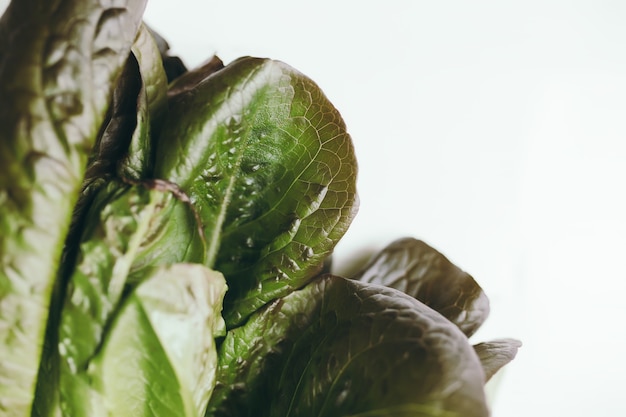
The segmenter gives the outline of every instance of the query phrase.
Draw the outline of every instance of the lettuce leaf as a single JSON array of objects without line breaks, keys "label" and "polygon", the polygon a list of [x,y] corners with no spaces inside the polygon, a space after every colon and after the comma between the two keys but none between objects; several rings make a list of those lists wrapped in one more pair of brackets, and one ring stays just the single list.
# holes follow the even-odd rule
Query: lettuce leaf
[{"label": "lettuce leaf", "polygon": [[106,112],[113,86],[126,60],[140,23],[146,1],[106,3],[95,1],[76,1],[54,2],[42,0],[12,1],[0,20],[0,96],[5,105],[0,106],[0,338],[0,410],[8,416],[30,415],[53,287],[66,234],[69,227],[73,207],[78,197],[88,155]]},{"label": "lettuce leaf", "polygon": [[65,414],[73,416],[121,416],[125,415],[159,417],[193,417],[202,415],[214,386],[217,363],[215,337],[225,334],[225,325],[221,315],[222,301],[226,288],[223,276],[198,264],[176,264],[158,268],[130,294],[125,298],[105,336],[103,345],[86,366],[75,370],[82,376],[86,386],[82,391],[74,390],[69,393],[73,396],[68,402],[74,405],[73,411],[68,413],[69,408],[64,408]]},{"label": "lettuce leaf", "polygon": [[352,278],[361,281],[379,284],[398,289],[414,297],[437,311],[455,324],[469,337],[483,324],[489,313],[489,301],[483,290],[471,276],[452,263],[442,254],[424,242],[413,238],[403,238],[391,243],[370,260],[368,264]]},{"label": "lettuce leaf", "polygon": [[218,384],[210,401],[206,416],[339,416],[379,416],[386,415],[484,417],[488,415],[483,389],[484,375],[481,364],[466,337],[453,323],[414,298],[392,288],[326,275],[315,280],[303,288],[275,301],[252,315],[244,325],[229,331],[219,350]]},{"label": "lettuce leaf", "polygon": [[227,325],[233,327],[243,322],[247,316],[268,302],[304,285],[318,273],[325,259],[345,232],[356,212],[356,162],[352,143],[339,113],[312,81],[292,68],[278,61],[256,58],[242,58],[198,82],[196,77],[179,79],[177,86],[194,85],[191,89],[183,88],[169,100],[169,116],[159,140],[154,176],[178,184],[195,205],[203,222],[207,244],[207,266],[223,272],[229,285],[224,312]]},{"label": "lettuce leaf", "polygon": [[203,242],[199,234],[195,218],[189,205],[177,199],[175,195],[167,190],[151,189],[141,186],[129,186],[113,181],[99,191],[86,215],[85,226],[74,268],[68,268],[71,272],[61,308],[58,329],[58,348],[58,356],[53,350],[49,356],[49,367],[59,369],[58,376],[54,373],[42,374],[41,379],[48,389],[42,389],[38,397],[38,402],[45,403],[47,395],[57,396],[56,387],[58,383],[60,399],[50,400],[52,405],[37,405],[39,415],[48,415],[47,407],[53,407],[57,402],[68,416],[88,416],[95,412],[89,401],[83,401],[91,387],[90,377],[76,370],[87,369],[92,359],[106,338],[106,332],[121,305],[125,302],[125,295],[152,275],[155,267],[182,262],[202,263],[205,251]]}]

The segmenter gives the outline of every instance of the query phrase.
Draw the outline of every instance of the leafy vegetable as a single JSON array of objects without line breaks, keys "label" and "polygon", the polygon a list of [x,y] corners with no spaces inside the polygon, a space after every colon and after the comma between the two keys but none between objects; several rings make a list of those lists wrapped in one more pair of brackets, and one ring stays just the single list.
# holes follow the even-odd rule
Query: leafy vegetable
[{"label": "leafy vegetable", "polygon": [[398,289],[425,303],[458,326],[468,337],[472,335],[489,315],[489,302],[481,288],[471,276],[454,265],[443,255],[422,241],[411,238],[404,238],[390,244],[375,257],[353,278],[361,281],[384,285]]},{"label": "leafy vegetable", "polygon": [[76,227],[80,228],[80,216],[85,207],[89,205],[92,197],[99,188],[113,178],[120,176],[124,178],[138,181],[151,175],[154,158],[152,132],[159,132],[166,110],[167,79],[161,64],[160,53],[147,28],[142,25],[134,42],[127,60],[113,93],[107,115],[92,151],[83,182],[82,191],[74,218]]},{"label": "leafy vegetable", "polygon": [[29,415],[31,407],[52,289],[71,215],[84,172],[87,152],[93,146],[96,134],[103,120],[114,83],[126,59],[137,30],[145,5],[145,1],[121,2],[121,6],[104,6],[98,2],[12,1],[0,22],[0,95],[4,104],[0,107],[0,208],[0,339],[2,343],[0,359],[0,410],[11,416]]},{"label": "leafy vegetable", "polygon": [[[132,189],[114,178],[126,174],[125,181],[138,180],[152,168],[150,126],[151,120],[162,116],[165,106],[165,75],[159,65],[161,56],[146,30],[142,26],[112,96],[111,105],[95,144],[87,167],[80,197],[76,205],[71,229],[66,240],[62,266],[58,273],[57,290],[53,297],[34,410],[35,415],[48,415],[63,403],[56,388],[60,378],[65,380],[59,354],[59,340],[68,340],[67,344],[73,343],[72,333],[81,334],[83,360],[70,355],[70,361],[84,363],[100,341],[101,335],[98,329],[105,325],[127,279],[126,274],[133,263],[142,264],[134,258],[150,253],[155,257],[163,255],[170,248],[157,245],[157,251],[139,250],[138,245],[148,245],[143,241],[145,233],[151,233],[153,239],[158,239],[173,229],[179,242],[185,239],[187,229],[193,234],[196,230],[179,227],[177,222],[165,222],[167,215],[182,222],[195,222],[191,212],[174,199],[161,192],[147,193],[146,185]],[[73,312],[81,316],[76,326],[61,326],[62,321],[68,320],[63,303],[70,304],[74,301],[73,292],[86,289],[91,298],[86,301],[79,294],[79,305]],[[193,244],[185,244],[188,253],[196,252],[196,258],[173,255],[165,256],[165,261],[202,260],[201,240]],[[149,216],[155,212],[164,215],[155,221]],[[100,282],[103,278],[115,283],[111,289],[106,282]],[[88,334],[94,339],[85,345]],[[77,257],[79,266],[73,273]]]},{"label": "leafy vegetable", "polygon": [[230,283],[224,313],[228,325],[236,325],[264,304],[306,283],[319,271],[324,260],[344,233],[356,211],[356,163],[352,144],[339,114],[311,80],[282,63],[265,59],[243,58],[207,78],[192,89],[172,97],[169,121],[164,127],[159,141],[155,175],[180,185],[189,195],[203,220],[207,244],[207,265],[224,273]]},{"label": "leafy vegetable", "polygon": [[[222,301],[226,288],[222,275],[197,264],[175,264],[170,267],[160,268],[128,296],[107,333],[105,342],[97,356],[93,360],[93,368],[87,368],[86,378],[102,378],[99,382],[103,400],[99,407],[95,406],[85,414],[69,414],[92,416],[102,415],[163,416],[198,416],[203,412],[214,385],[217,359],[214,343],[214,336],[224,335],[224,323],[220,314]],[[85,404],[84,397],[72,398],[79,406]]]},{"label": "leafy vegetable", "polygon": [[375,410],[380,415],[394,415],[393,410],[418,411],[425,415],[461,415],[469,417],[486,415],[483,387],[484,377],[480,363],[464,335],[451,323],[442,316],[416,300],[396,290],[327,275],[255,313],[245,325],[229,332],[220,349],[219,384],[210,402],[208,416],[322,416],[357,415]]},{"label": "leafy vegetable", "polygon": [[[106,338],[106,330],[125,301],[122,297],[125,291],[131,291],[134,286],[146,280],[159,265],[166,265],[186,261],[201,262],[203,258],[203,242],[198,238],[197,229],[193,227],[195,220],[188,206],[176,199],[171,193],[135,186],[129,188],[112,182],[96,199],[88,215],[87,225],[94,224],[85,229],[78,262],[70,279],[61,316],[59,332],[61,406],[74,397],[79,385],[85,384],[84,378],[92,378],[80,374],[77,369],[88,369],[91,361]],[[93,409],[82,412],[75,410],[67,414],[74,416],[93,415]],[[170,243],[166,246],[157,244],[162,239]],[[91,216],[99,216],[97,221],[92,220]]]},{"label": "leafy vegetable", "polygon": [[63,417],[154,416],[348,416],[487,417],[483,384],[516,355],[520,342],[508,338],[471,345],[468,339],[488,316],[489,300],[474,279],[423,242],[408,237],[390,244],[350,279],[328,274],[332,250],[357,212],[356,157],[342,117],[312,80],[280,61],[245,56],[225,66],[217,56],[189,72],[179,58],[170,56],[168,43],[140,22],[144,4],[137,1],[106,7],[99,2],[64,0],[50,2],[13,2],[0,21],[0,249],[0,414],[8,416]]}]

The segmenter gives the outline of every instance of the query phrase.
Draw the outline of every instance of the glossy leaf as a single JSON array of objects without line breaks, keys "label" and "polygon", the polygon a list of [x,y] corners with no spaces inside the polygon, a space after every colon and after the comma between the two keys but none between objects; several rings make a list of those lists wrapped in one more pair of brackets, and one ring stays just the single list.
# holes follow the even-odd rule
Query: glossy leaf
[{"label": "glossy leaf", "polygon": [[214,337],[224,334],[225,327],[220,313],[226,286],[222,275],[197,264],[178,264],[158,269],[125,299],[107,333],[101,350],[84,370],[85,380],[93,394],[91,403],[77,391],[73,391],[75,403],[92,405],[88,414],[69,414],[73,416],[112,416],[189,417],[202,415],[214,386],[217,358]]},{"label": "glossy leaf", "polygon": [[84,177],[80,197],[74,209],[71,228],[66,241],[65,256],[71,260],[83,226],[85,209],[90,205],[96,192],[109,181],[114,178],[123,178],[137,182],[151,176],[153,165],[153,138],[159,130],[166,113],[167,80],[161,64],[160,54],[155,42],[146,26],[142,25],[138,33],[124,68],[112,95],[110,107],[91,154]]},{"label": "glossy leaf", "polygon": [[302,74],[282,63],[265,59],[243,58],[216,72],[185,93],[173,96],[169,103],[170,113],[157,147],[156,176],[178,184],[190,197],[203,220],[207,244],[207,265],[224,273],[229,286],[225,307],[226,323],[231,326],[241,323],[245,317],[268,302],[306,284],[320,269],[324,259],[347,229],[356,211],[356,163],[352,143],[339,114],[316,85]]},{"label": "glossy leaf", "polygon": [[110,107],[91,154],[83,182],[83,190],[75,211],[74,227],[81,228],[80,216],[85,207],[89,205],[94,193],[111,178],[122,177],[138,180],[151,176],[153,162],[152,135],[159,131],[166,113],[167,80],[162,65],[159,51],[148,29],[142,25],[134,42],[129,56],[112,95]]},{"label": "glossy leaf", "polygon": [[471,276],[454,265],[443,255],[422,241],[411,238],[404,238],[391,243],[377,255],[359,272],[353,278],[357,280],[388,286],[402,291],[416,298],[440,313],[455,324],[469,337],[480,327],[489,314],[489,301],[482,289]]},{"label": "glossy leaf", "polygon": [[153,270],[161,265],[192,261],[202,263],[204,254],[204,243],[199,235],[195,217],[189,205],[177,199],[169,190],[149,189],[144,186],[129,186],[113,181],[98,192],[86,215],[85,225],[75,264],[70,265],[65,269],[70,276],[60,278],[68,282],[65,294],[59,298],[62,302],[57,321],[58,334],[50,334],[48,350],[40,376],[41,383],[38,390],[34,414],[38,416],[53,415],[55,409],[63,408],[65,415],[78,416],[88,416],[95,412],[90,401],[81,401],[76,398],[89,398],[91,391],[91,383],[88,376],[76,370],[86,369],[105,337],[105,331],[123,299],[123,295],[152,274]]},{"label": "glossy leaf", "polygon": [[111,92],[135,37],[146,1],[106,3],[95,1],[64,1],[31,0],[11,2],[0,22],[0,115],[0,338],[3,342],[0,355],[0,410],[7,416],[30,416],[52,290],[65,237],[69,227],[73,206],[77,199],[88,156],[107,109]]},{"label": "glossy leaf", "polygon": [[137,103],[142,83],[138,63],[135,57],[131,54],[128,58],[113,93],[106,120],[103,124],[102,131],[98,136],[88,163],[83,183],[83,189],[95,188],[92,184],[105,182],[115,175],[119,164],[127,153],[133,133],[138,127],[137,112]]},{"label": "glossy leaf", "polygon": [[[155,44],[146,28],[142,25],[112,95],[108,113],[91,154],[83,182],[81,194],[74,210],[71,227],[65,242],[62,265],[59,271],[57,283],[52,299],[42,362],[39,372],[34,415],[45,415],[47,410],[55,409],[58,398],[54,381],[58,381],[56,365],[58,358],[54,358],[57,354],[59,320],[68,276],[72,273],[84,225],[85,215],[98,191],[118,175],[137,180],[148,174],[152,166],[151,133],[161,125],[153,120],[163,119],[166,103],[167,80],[160,64],[160,56]],[[125,188],[119,184],[112,188]]]},{"label": "glossy leaf", "polygon": [[151,176],[154,162],[154,143],[159,134],[167,113],[167,96],[168,83],[158,47],[150,32],[145,25],[142,25],[131,51],[137,61],[141,82],[141,88],[137,97],[135,112],[137,120],[137,127],[134,131],[126,154],[122,162],[120,175],[138,180]]},{"label": "glossy leaf", "polygon": [[474,348],[482,364],[486,377],[487,381],[493,377],[501,368],[513,360],[522,344],[520,341],[513,339],[507,338],[505,339],[499,339],[474,345]]},{"label": "glossy leaf", "polygon": [[483,391],[484,377],[480,362],[464,334],[444,317],[417,300],[395,289],[360,282],[327,275],[312,282],[304,288],[275,301],[251,316],[245,324],[229,332],[219,350],[218,384],[210,401],[206,416],[329,416],[380,416],[384,415],[484,417],[488,415]]}]

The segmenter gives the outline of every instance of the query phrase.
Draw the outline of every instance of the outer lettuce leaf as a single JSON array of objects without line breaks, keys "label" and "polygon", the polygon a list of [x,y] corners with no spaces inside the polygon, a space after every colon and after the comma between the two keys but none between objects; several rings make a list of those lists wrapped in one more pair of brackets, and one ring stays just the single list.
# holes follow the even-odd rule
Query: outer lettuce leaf
[{"label": "outer lettuce leaf", "polygon": [[411,238],[404,238],[391,243],[378,254],[359,272],[352,278],[365,282],[380,284],[401,290],[428,305],[454,323],[469,337],[482,325],[489,313],[489,301],[482,289],[471,276],[454,265],[443,255],[422,241]]},{"label": "outer lettuce leaf", "polygon": [[170,114],[159,141],[155,175],[178,184],[190,197],[196,206],[204,223],[207,245],[207,265],[224,273],[229,286],[225,304],[226,325],[235,326],[264,304],[306,284],[320,269],[324,259],[347,229],[356,211],[356,163],[352,143],[338,112],[312,81],[283,63],[264,59],[243,58],[206,78],[190,91],[174,95],[170,101]]},{"label": "outer lettuce leaf", "polygon": [[[112,416],[189,417],[202,415],[214,386],[217,358],[214,338],[224,334],[225,326],[220,314],[226,286],[222,275],[197,264],[179,264],[155,270],[153,275],[141,284],[125,299],[107,333],[102,348],[82,372],[91,384],[93,404],[88,414],[68,414],[72,416]],[[77,397],[76,402],[85,402],[86,397]]]},{"label": "outer lettuce leaf", "polygon": [[243,326],[229,331],[219,350],[218,384],[209,403],[206,416],[333,416],[379,416],[383,415],[481,417],[488,416],[483,389],[484,375],[480,362],[464,334],[444,317],[417,300],[395,289],[331,276],[324,276],[253,314]]},{"label": "outer lettuce leaf", "polygon": [[114,91],[108,113],[91,153],[83,182],[83,195],[86,191],[96,190],[101,185],[116,176],[119,167],[124,157],[128,152],[133,132],[141,128],[138,122],[137,105],[142,83],[138,62],[132,53],[128,58]]},{"label": "outer lettuce leaf", "polygon": [[523,344],[519,341],[514,339],[507,338],[503,339],[499,339],[474,345],[474,348],[482,364],[486,377],[487,382],[504,366],[514,359],[518,350]]},{"label": "outer lettuce leaf", "polygon": [[[63,303],[66,282],[74,267],[74,262],[83,230],[86,213],[98,191],[118,175],[134,180],[138,180],[149,173],[152,163],[151,131],[158,129],[166,108],[166,97],[167,82],[161,65],[159,52],[147,29],[142,26],[133,45],[131,53],[114,89],[108,113],[94,147],[87,167],[80,197],[75,207],[70,231],[66,240],[63,263],[59,275],[59,279],[52,301],[44,352],[43,362],[44,366],[40,367],[35,406],[37,415],[48,414],[48,410],[55,409],[53,403],[58,403],[54,381],[58,381],[57,368],[58,359],[53,358],[57,353],[59,316]],[[113,186],[109,191],[122,191],[122,185]]]},{"label": "outer lettuce leaf", "polygon": [[114,83],[125,61],[138,28],[146,1],[119,2],[30,0],[11,2],[0,22],[0,94],[3,104],[0,109],[0,338],[3,342],[0,354],[0,411],[7,416],[22,416],[30,414],[48,314],[51,293],[64,240],[69,227],[72,210],[78,196],[88,154],[104,117]]}]

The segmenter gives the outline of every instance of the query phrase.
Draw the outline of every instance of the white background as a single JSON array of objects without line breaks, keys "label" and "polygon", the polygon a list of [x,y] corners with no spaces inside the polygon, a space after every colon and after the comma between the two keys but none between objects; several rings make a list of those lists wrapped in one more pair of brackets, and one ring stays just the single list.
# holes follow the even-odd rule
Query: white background
[{"label": "white background", "polygon": [[626,371],[625,294],[626,219],[626,1],[378,1],[182,1],[150,0],[145,19],[166,38],[188,66],[196,66],[216,52],[226,63],[242,55],[267,56],[285,61],[314,79],[343,114],[354,141],[359,162],[360,213],[335,252],[339,272],[365,251],[379,249],[400,236],[414,236],[429,242],[477,279],[491,299],[492,315],[472,341],[508,336],[525,342],[517,357],[491,386],[493,417],[562,416],[626,416]]}]

